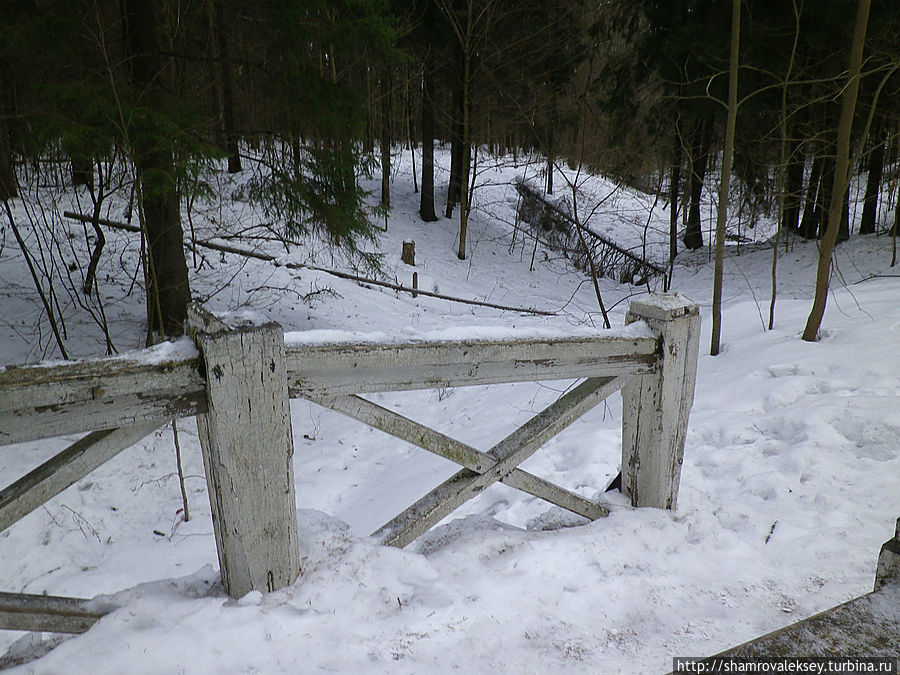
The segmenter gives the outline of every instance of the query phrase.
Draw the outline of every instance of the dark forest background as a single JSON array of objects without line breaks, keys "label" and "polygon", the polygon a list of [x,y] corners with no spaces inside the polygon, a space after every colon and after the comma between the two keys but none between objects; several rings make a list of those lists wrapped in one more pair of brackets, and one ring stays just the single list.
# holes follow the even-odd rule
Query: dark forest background
[{"label": "dark forest background", "polygon": [[[727,107],[731,7],[721,0],[337,0],[1,0],[0,13],[0,199],[9,200],[48,163],[66,169],[52,174],[90,189],[96,218],[116,167],[125,167],[147,247],[147,303],[149,328],[171,336],[181,332],[190,291],[183,247],[182,208],[204,184],[195,178],[211,166],[237,173],[251,160],[267,167],[250,181],[248,196],[290,232],[320,231],[336,245],[352,249],[378,232],[363,207],[358,178],[362,171],[383,173],[382,207],[389,210],[390,147],[399,143],[422,146],[420,212],[423,222],[457,214],[464,235],[473,147],[497,154],[537,151],[547,159],[546,190],[553,193],[554,165],[580,166],[648,191],[660,191],[673,207],[672,250],[704,246],[699,204],[722,153]],[[732,189],[742,210],[777,217],[781,232],[813,240],[825,233],[835,169],[837,129],[858,0],[746,0],[741,3],[740,72]],[[900,5],[892,0],[872,0],[851,139],[851,172],[866,177],[864,210],[855,235],[876,232],[880,196],[894,193],[900,125]],[[433,150],[436,141],[451,147],[452,165],[447,192],[435,193]],[[839,239],[851,235],[845,194]]]}]

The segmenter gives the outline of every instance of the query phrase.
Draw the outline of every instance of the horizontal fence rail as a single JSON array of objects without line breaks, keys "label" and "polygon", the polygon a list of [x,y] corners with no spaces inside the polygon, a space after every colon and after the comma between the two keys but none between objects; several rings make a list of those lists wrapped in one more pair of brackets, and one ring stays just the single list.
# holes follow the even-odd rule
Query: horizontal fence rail
[{"label": "horizontal fence rail", "polygon": [[120,427],[133,424],[195,415],[206,410],[206,383],[201,371],[201,361],[195,349],[187,349],[188,354],[178,357],[141,360],[124,357],[105,358],[38,366],[10,367],[0,371],[0,446],[75,433]]},{"label": "horizontal fence rail", "polygon": [[651,372],[658,361],[659,337],[646,336],[620,335],[567,338],[527,338],[502,340],[424,341],[396,344],[341,342],[317,344],[286,343],[286,363],[291,396],[351,394],[481,385],[601,376],[631,375]]}]

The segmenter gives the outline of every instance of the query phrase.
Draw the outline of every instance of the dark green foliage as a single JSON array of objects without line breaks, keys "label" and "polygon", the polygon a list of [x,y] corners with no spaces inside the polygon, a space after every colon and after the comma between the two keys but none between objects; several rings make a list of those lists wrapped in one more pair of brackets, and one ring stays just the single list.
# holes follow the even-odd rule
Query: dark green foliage
[{"label": "dark green foliage", "polygon": [[363,159],[350,144],[334,144],[327,147],[305,149],[294,163],[272,165],[269,170],[252,179],[248,186],[247,196],[250,201],[259,205],[267,216],[282,223],[287,233],[293,236],[304,235],[316,230],[327,232],[334,243],[357,253],[359,240],[374,240],[376,233],[370,220],[363,200],[366,195],[358,186],[354,169],[362,165]]}]

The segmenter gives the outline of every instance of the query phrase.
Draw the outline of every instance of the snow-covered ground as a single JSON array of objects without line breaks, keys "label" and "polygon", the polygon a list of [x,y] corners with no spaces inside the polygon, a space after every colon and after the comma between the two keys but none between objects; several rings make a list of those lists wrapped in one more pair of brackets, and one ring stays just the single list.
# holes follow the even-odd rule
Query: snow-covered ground
[{"label": "snow-covered ground", "polygon": [[[900,514],[900,360],[897,356],[900,306],[887,237],[856,237],[838,248],[835,284],[818,344],[799,340],[812,298],[816,243],[796,242],[780,254],[775,330],[766,331],[772,249],[752,246],[728,250],[722,355],[707,357],[712,271],[708,249],[679,256],[672,287],[701,304],[703,331],[696,395],[689,428],[677,511],[631,510],[617,493],[602,494],[620,462],[620,399],[613,397],[540,450],[522,467],[589,497],[611,501],[611,516],[589,524],[500,484],[492,487],[405,550],[376,546],[366,535],[455,471],[455,465],[309,403],[292,400],[302,575],[292,587],[264,596],[254,593],[236,602],[222,593],[195,424],[189,419],[178,424],[192,519],[183,523],[171,427],[144,439],[0,535],[1,590],[87,597],[102,595],[120,607],[78,638],[0,632],[0,664],[31,673],[349,673],[550,672],[659,673],[670,670],[672,656],[711,654],[871,590],[877,553]],[[368,287],[325,274],[200,250],[191,285],[214,311],[251,311],[277,321],[289,332],[317,329],[379,333],[390,338],[482,327],[496,334],[513,329],[575,331],[603,325],[592,285],[557,253],[537,248],[520,231],[512,241],[515,200],[512,178],[537,168],[482,162],[466,261],[455,257],[456,220],[420,223],[405,149],[393,183],[393,210],[380,245],[387,277],[409,285],[413,270],[399,261],[402,240],[415,239],[419,287],[451,295],[558,312],[554,317],[523,315]],[[382,394],[373,400],[480,448],[489,447],[559,395],[568,382]],[[59,358],[10,227],[4,224],[0,241],[0,364]],[[140,293],[127,294],[139,254],[134,234],[108,231],[99,283],[112,340],[119,351],[142,347]],[[223,199],[202,205],[193,216],[198,238],[214,223],[255,237],[230,244],[263,248],[284,260],[350,270],[353,264],[312,241],[288,250],[263,238],[262,219],[232,195],[245,175],[216,187]],[[622,190],[598,210],[591,225],[632,242],[644,232],[667,232],[668,212],[651,198]],[[74,439],[0,447],[0,483],[10,483]],[[74,356],[102,355],[106,343],[96,321],[75,306],[65,309],[68,348]],[[82,225],[56,219],[54,231],[74,277],[86,260]],[[605,281],[600,286],[614,326],[621,326],[629,297],[647,290]],[[615,188],[594,178],[583,189],[587,206]],[[72,198],[41,192],[44,209],[61,211]],[[22,201],[12,211],[37,251]],[[62,307],[69,303],[61,267],[54,274]],[[121,220],[120,202],[107,216]]]}]

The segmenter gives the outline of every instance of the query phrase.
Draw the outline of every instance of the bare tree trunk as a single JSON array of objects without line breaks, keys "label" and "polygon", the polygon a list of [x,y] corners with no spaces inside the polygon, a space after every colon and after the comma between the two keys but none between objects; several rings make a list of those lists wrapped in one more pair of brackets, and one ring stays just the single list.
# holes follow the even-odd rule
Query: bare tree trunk
[{"label": "bare tree trunk", "polygon": [[473,0],[468,0],[465,36],[462,46],[463,52],[462,110],[463,114],[462,129],[462,160],[460,176],[460,198],[459,241],[457,255],[458,259],[462,260],[466,259],[466,245],[469,210],[469,171],[471,160],[471,118],[470,114],[471,106],[470,89],[473,29]]},{"label": "bare tree trunk", "polygon": [[554,158],[554,138],[556,122],[556,99],[554,98],[550,101],[551,109],[549,119],[549,126],[547,136],[547,154],[546,177],[546,193],[552,196],[554,187],[553,182]]},{"label": "bare tree trunk", "polygon": [[[830,205],[833,199],[833,190],[836,173],[836,156],[825,157],[822,174],[820,180],[820,186],[817,200],[818,218],[818,228],[816,234],[818,238],[824,237],[827,230],[830,216]],[[841,212],[838,210],[838,225],[840,221]]]},{"label": "bare tree trunk", "polygon": [[[148,244],[148,276],[147,297],[149,333],[160,332],[167,336],[183,335],[188,306],[191,297],[185,256],[172,149],[164,139],[140,126],[149,125],[148,120],[135,118],[130,137],[137,175],[140,182],[144,235]],[[133,83],[146,99],[152,102],[159,95],[157,81],[161,76],[162,67],[157,42],[153,0],[123,0],[126,39]]]},{"label": "bare tree trunk", "polygon": [[732,167],[736,117],[738,105],[737,96],[741,0],[732,0],[732,16],[728,108],[717,216],[715,254],[713,299],[712,303],[713,317],[710,353],[714,357],[720,352],[721,318],[725,229],[727,214],[730,178]]},{"label": "bare tree trunk", "polygon": [[849,185],[845,190],[842,196],[842,201],[841,216],[837,241],[840,242],[846,241],[850,238],[849,219],[849,201],[847,192]]},{"label": "bare tree trunk", "polygon": [[799,226],[800,206],[804,164],[800,152],[800,142],[789,142],[785,160],[787,164],[786,169],[782,169],[785,173],[785,181],[783,189],[783,200],[781,212],[781,230],[785,233],[797,233]]},{"label": "bare tree trunk", "polygon": [[229,61],[227,38],[227,26],[224,11],[225,3],[218,0],[211,0],[215,51],[216,74],[219,93],[220,119],[228,160],[228,173],[239,173],[242,169],[238,139],[235,128],[234,113],[234,88],[231,69]]},{"label": "bare tree trunk", "polygon": [[701,203],[702,189],[708,161],[709,135],[709,125],[705,120],[701,120],[696,123],[691,158],[690,195],[688,220],[684,236],[684,244],[690,251],[703,247],[703,238],[701,224]]},{"label": "bare tree trunk", "polygon": [[667,291],[671,281],[671,275],[677,253],[677,241],[678,219],[679,212],[678,203],[679,186],[681,170],[680,151],[679,154],[679,159],[672,165],[671,170],[669,190],[670,202],[669,225],[669,278],[667,284]]},{"label": "bare tree trunk", "polygon": [[422,79],[422,160],[421,189],[419,215],[424,222],[433,222],[438,219],[435,213],[434,204],[434,112],[432,97],[434,79],[433,64],[433,58],[429,51],[423,62]]},{"label": "bare tree trunk", "polygon": [[861,220],[859,234],[871,234],[875,232],[876,228],[878,198],[882,180],[886,140],[883,131],[880,126],[876,133],[868,164],[868,176]]},{"label": "bare tree trunk", "polygon": [[390,67],[386,65],[384,74],[381,80],[381,116],[380,151],[382,178],[381,183],[381,197],[380,202],[383,207],[390,208],[391,144],[392,139],[391,128],[391,92],[392,86],[391,82]]},{"label": "bare tree trunk", "polygon": [[859,0],[858,9],[850,53],[849,66],[849,82],[844,90],[838,131],[836,165],[829,209],[828,226],[820,246],[817,270],[816,291],[812,308],[803,333],[802,339],[806,341],[815,341],[824,315],[829,287],[832,255],[837,239],[845,193],[847,188],[851,129],[858,95],[862,56],[871,4],[871,0]]},{"label": "bare tree trunk", "polygon": [[781,183],[779,193],[779,208],[781,212],[781,223],[776,232],[772,248],[771,285],[771,293],[769,311],[768,329],[773,330],[777,293],[777,271],[779,238],[783,235],[786,239],[790,233],[796,233],[799,225],[800,192],[802,188],[803,171],[805,162],[800,141],[788,141],[788,83],[791,81],[800,33],[800,8],[797,0],[792,0],[795,22],[794,37],[786,75],[782,85],[779,127],[780,135],[780,159]]},{"label": "bare tree trunk", "polygon": [[799,229],[799,234],[806,239],[814,239],[817,235],[820,217],[819,203],[821,199],[819,195],[824,159],[814,155],[811,168],[809,182],[807,187],[803,214]]},{"label": "bare tree trunk", "polygon": [[0,200],[15,198],[18,194],[17,183],[12,161],[9,123],[7,121],[10,117],[11,100],[8,94],[8,87],[1,69],[0,72]]},{"label": "bare tree trunk", "polygon": [[446,218],[452,218],[454,206],[459,202],[462,185],[463,142],[464,93],[463,72],[465,59],[462,46],[458,44],[455,48],[457,52],[456,56],[457,70],[455,74],[451,98],[452,117],[451,124],[451,164],[448,187],[447,201],[445,214]]}]

